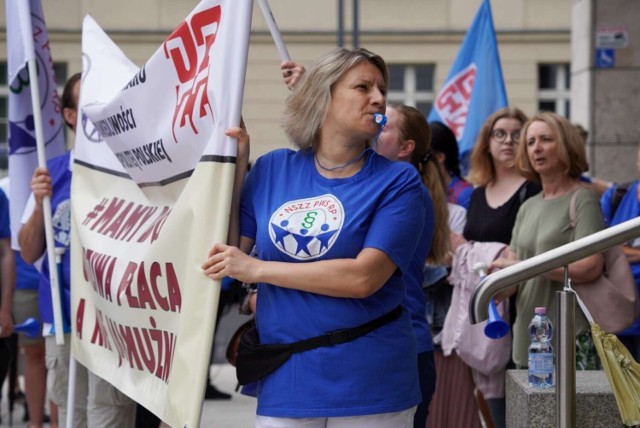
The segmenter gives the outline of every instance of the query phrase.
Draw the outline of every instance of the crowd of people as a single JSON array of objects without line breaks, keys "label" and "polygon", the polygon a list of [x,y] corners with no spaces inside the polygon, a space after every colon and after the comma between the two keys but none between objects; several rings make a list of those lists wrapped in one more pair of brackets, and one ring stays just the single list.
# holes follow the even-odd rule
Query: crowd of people
[{"label": "crowd of people", "polygon": [[[283,128],[294,149],[283,148],[259,157],[248,172],[250,137],[244,124],[226,133],[239,141],[228,242],[214,243],[201,268],[212,279],[258,284],[252,303],[260,344],[286,344],[326,337],[323,344],[293,354],[254,385],[257,402],[256,427],[466,427],[505,426],[504,378],[507,368],[527,368],[528,324],[537,306],[544,306],[555,323],[555,292],[563,287],[562,268],[531,279],[498,296],[512,326],[511,357],[485,374],[459,356],[450,339],[451,319],[459,316],[453,286],[475,274],[467,269],[466,258],[483,256],[492,272],[640,215],[639,181],[618,186],[585,177],[588,167],[583,139],[577,127],[555,113],[539,112],[529,118],[518,108],[506,107],[491,114],[478,134],[465,178],[461,172],[457,142],[452,131],[440,122],[429,123],[416,108],[386,102],[389,75],[384,59],[365,49],[336,49],[320,57],[309,69],[289,60],[281,65],[283,80],[291,92],[285,103]],[[0,194],[0,281],[3,290],[0,320],[3,335],[10,334],[15,323],[39,312],[46,335],[30,341],[20,338],[26,356],[26,395],[33,428],[42,425],[46,386],[59,426],[65,426],[69,347],[58,347],[47,329],[52,324],[46,260],[40,267],[39,286],[19,285],[14,295],[15,264]],[[19,237],[24,264],[35,263],[45,251],[42,198],[51,196],[53,215],[69,215],[72,151],[34,171],[31,200],[26,208]],[[158,421],[135,423],[144,410],[107,382],[80,367],[76,388],[75,426],[158,426]],[[596,254],[569,265],[569,275],[576,283],[593,280],[603,272],[603,256]],[[73,130],[77,119],[79,74],[70,80],[63,96],[65,121]],[[640,319],[619,337],[637,359],[640,352]],[[640,285],[640,243],[633,241],[623,247]],[[70,285],[67,250],[61,282],[68,300]],[[577,331],[587,331],[587,322],[577,309]],[[569,228],[569,204],[576,202],[575,224]],[[68,247],[69,230],[55,234],[68,240],[55,244]],[[20,274],[18,284],[30,277]]]}]

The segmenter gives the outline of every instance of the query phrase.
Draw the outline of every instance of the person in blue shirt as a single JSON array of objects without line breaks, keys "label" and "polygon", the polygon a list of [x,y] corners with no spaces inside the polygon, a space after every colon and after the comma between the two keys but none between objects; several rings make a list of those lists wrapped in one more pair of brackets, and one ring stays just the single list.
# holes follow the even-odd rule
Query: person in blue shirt
[{"label": "person in blue shirt", "polygon": [[439,265],[444,264],[449,248],[449,237],[447,199],[439,170],[431,150],[431,137],[430,128],[423,114],[413,107],[400,104],[390,104],[386,110],[387,122],[375,145],[377,153],[391,160],[411,163],[421,175],[423,183],[423,199],[426,213],[424,226],[417,247],[405,276],[407,294],[404,305],[411,314],[412,322],[416,337],[418,354],[417,359],[422,398],[414,416],[414,428],[422,428],[426,426],[430,403],[436,386],[436,374],[433,343],[430,326],[426,318],[427,302],[422,286],[424,281],[424,267],[427,260],[431,263]]},{"label": "person in blue shirt", "polygon": [[[382,316],[394,314],[388,322],[357,339],[294,354],[272,373],[258,381],[257,427],[326,427],[338,419],[343,427],[411,428],[416,405],[421,401],[416,360],[416,341],[408,311],[400,309],[406,295],[404,277],[416,248],[425,218],[421,178],[409,163],[389,161],[371,150],[372,139],[380,132],[373,115],[385,112],[388,71],[382,58],[364,49],[336,49],[325,55],[310,67],[287,99],[284,120],[286,133],[299,150],[279,149],[257,159],[242,189],[239,221],[232,216],[229,244],[215,243],[202,267],[206,275],[220,281],[225,275],[246,283],[258,283],[256,322],[261,344],[289,343],[364,324]],[[230,132],[240,140],[238,166],[248,158],[248,136],[235,129]],[[255,243],[258,258],[247,255]],[[244,177],[242,166],[236,170],[236,178]]]},{"label": "person in blue shirt", "polygon": [[[34,172],[31,183],[32,194],[25,209],[18,238],[23,259],[28,263],[34,263],[46,254],[43,198],[50,197],[54,243],[56,248],[65,248],[61,261],[61,275],[59,279],[62,297],[62,316],[69,322],[71,315],[70,295],[71,291],[70,260],[70,246],[71,220],[70,201],[73,155],[72,150],[48,160],[46,168],[37,167]],[[78,363],[75,378],[74,427],[107,427],[112,426],[133,427],[135,423],[137,404],[106,381],[87,370],[82,364]],[[47,386],[49,395],[58,407],[58,426],[66,426],[67,395],[69,379],[69,367],[71,334],[65,334],[65,345],[57,345],[52,327],[54,322],[48,260],[45,256],[40,269],[39,298],[40,318],[44,324],[45,350],[48,372]],[[77,123],[81,75],[77,73],[70,78],[65,86],[62,98],[63,116],[68,126],[74,131]]]},{"label": "person in blue shirt", "polygon": [[[607,226],[613,226],[640,216],[640,180],[636,180],[632,182],[622,185],[615,185],[608,189],[602,196],[600,201],[603,217]],[[640,360],[640,318],[638,318],[632,326],[617,335],[619,339],[627,348],[636,361]],[[636,239],[623,245],[623,250],[629,262],[633,276],[640,293],[640,239]],[[640,175],[640,150],[637,155],[636,164]]]}]

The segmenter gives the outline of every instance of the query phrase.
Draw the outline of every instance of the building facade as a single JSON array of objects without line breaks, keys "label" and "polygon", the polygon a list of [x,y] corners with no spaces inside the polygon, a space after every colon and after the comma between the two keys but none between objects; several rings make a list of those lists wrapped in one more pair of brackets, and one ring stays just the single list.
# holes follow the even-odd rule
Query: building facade
[{"label": "building facade", "polygon": [[[305,64],[338,45],[339,4],[344,3],[344,46],[353,46],[354,6],[358,9],[358,44],[382,55],[389,64],[392,77],[389,93],[390,100],[414,105],[427,113],[454,60],[464,36],[482,0],[358,0],[295,0],[270,0],[270,5],[292,59]],[[553,110],[565,115],[571,114],[571,38],[572,2],[552,0],[492,0],[491,3],[509,103],[531,114],[540,108]],[[60,85],[70,75],[81,69],[81,28],[83,16],[90,14],[135,64],[142,65],[196,4],[196,0],[42,0]],[[257,2],[254,11],[243,107],[243,116],[252,137],[252,159],[272,149],[289,146],[281,126],[280,121],[288,91],[282,81],[279,67],[280,59]],[[0,100],[0,147],[7,142],[6,65],[6,31],[0,40]]]}]

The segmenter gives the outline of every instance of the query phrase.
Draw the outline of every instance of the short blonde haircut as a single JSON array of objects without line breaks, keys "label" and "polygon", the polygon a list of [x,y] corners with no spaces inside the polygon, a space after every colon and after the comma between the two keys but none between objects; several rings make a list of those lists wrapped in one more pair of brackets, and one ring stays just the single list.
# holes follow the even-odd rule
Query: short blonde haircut
[{"label": "short blonde haircut", "polygon": [[533,117],[526,122],[522,131],[522,142],[524,143],[519,145],[516,157],[516,165],[520,173],[528,180],[537,182],[541,181],[540,176],[533,168],[530,162],[527,150],[527,132],[532,123],[537,122],[542,122],[547,124],[553,133],[557,143],[557,150],[559,161],[564,168],[563,172],[570,177],[575,179],[579,178],[582,173],[586,172],[589,168],[585,150],[584,143],[574,125],[570,123],[567,119],[554,113],[545,111],[536,113]]},{"label": "short blonde haircut", "polygon": [[364,61],[368,61],[377,67],[382,74],[386,87],[388,87],[389,77],[387,66],[381,57],[363,48],[350,50],[342,48],[336,48],[321,57],[307,70],[286,100],[283,124],[287,136],[294,145],[303,150],[314,149],[317,142],[322,124],[326,116],[334,84],[352,67]]},{"label": "short blonde haircut", "polygon": [[[470,168],[467,180],[476,186],[486,186],[495,181],[496,177],[496,169],[489,148],[493,130],[497,121],[504,118],[518,120],[522,126],[527,121],[527,117],[520,109],[513,107],[507,107],[498,110],[491,115],[484,123],[479,133],[474,147],[471,156]],[[520,137],[520,141],[513,142],[518,143],[523,140]]]}]

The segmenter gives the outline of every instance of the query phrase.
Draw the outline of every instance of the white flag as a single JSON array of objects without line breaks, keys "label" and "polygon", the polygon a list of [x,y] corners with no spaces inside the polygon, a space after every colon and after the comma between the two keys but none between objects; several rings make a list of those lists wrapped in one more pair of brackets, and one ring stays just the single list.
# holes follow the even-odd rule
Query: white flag
[{"label": "white flag", "polygon": [[[61,113],[60,101],[57,92],[48,35],[40,0],[6,1],[9,101],[8,115],[9,123],[9,140],[10,212],[13,247],[17,248],[17,234],[21,226],[21,220],[25,204],[31,192],[30,184],[33,173],[38,164],[36,148],[34,117],[30,88],[31,84],[27,67],[27,60],[35,58],[38,68],[38,81],[40,97],[40,105],[36,106],[42,113],[43,130],[47,159],[62,153],[65,149],[64,128]],[[31,17],[31,28],[24,28],[21,24],[20,13]],[[25,38],[32,38],[34,50],[26,49],[30,43],[25,43]]]},{"label": "white flag", "polygon": [[206,0],[202,1],[143,66],[135,69],[92,19],[86,17],[83,29],[83,81],[80,98],[83,131],[77,133],[73,184],[72,301],[74,328],[72,350],[77,359],[172,426],[198,426],[207,376],[220,284],[206,277],[200,267],[212,243],[226,241],[236,154],[235,142],[224,135],[224,129],[239,125],[253,1],[249,0]]}]

